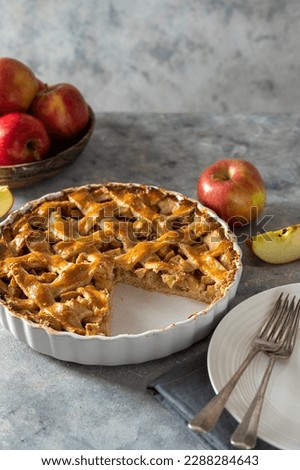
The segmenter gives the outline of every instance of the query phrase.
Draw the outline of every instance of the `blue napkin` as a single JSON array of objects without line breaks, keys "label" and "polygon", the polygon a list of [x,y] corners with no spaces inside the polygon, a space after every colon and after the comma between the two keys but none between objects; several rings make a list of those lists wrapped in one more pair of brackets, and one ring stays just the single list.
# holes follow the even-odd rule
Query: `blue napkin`
[{"label": "blue napkin", "polygon": [[[215,394],[210,382],[207,367],[207,350],[210,337],[199,342],[199,353],[194,357],[185,361],[157,378],[147,387],[157,400],[170,411],[176,414],[186,425],[195,415]],[[230,443],[230,437],[237,425],[237,421],[233,418],[227,410],[224,410],[218,423],[212,432],[202,434],[194,433],[199,440],[200,448],[210,450],[232,450],[233,448]],[[275,448],[260,439],[257,439],[256,450],[262,450],[273,449]]]}]

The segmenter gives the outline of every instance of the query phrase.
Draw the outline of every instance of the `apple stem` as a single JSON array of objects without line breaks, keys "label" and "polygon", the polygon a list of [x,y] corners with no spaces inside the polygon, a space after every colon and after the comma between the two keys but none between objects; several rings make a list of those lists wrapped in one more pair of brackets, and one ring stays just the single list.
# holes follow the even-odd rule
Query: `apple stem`
[{"label": "apple stem", "polygon": [[223,175],[217,174],[219,175],[215,175],[214,178],[215,180],[222,181],[226,181],[230,180],[230,179],[229,175],[225,175],[221,174]]},{"label": "apple stem", "polygon": [[40,160],[40,156],[37,150],[37,146],[35,141],[33,140],[28,140],[26,143],[26,147],[28,151],[32,154],[35,159],[36,160]]},{"label": "apple stem", "polygon": [[26,145],[27,149],[31,151],[35,151],[36,150],[36,146],[34,141],[32,140],[28,140],[30,141],[27,141]]}]

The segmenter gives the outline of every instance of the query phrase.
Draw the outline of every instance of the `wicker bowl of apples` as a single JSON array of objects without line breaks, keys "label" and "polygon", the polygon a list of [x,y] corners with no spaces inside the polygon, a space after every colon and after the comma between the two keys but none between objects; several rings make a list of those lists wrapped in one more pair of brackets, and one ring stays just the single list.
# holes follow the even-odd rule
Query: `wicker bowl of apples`
[{"label": "wicker bowl of apples", "polygon": [[0,60],[0,185],[7,185],[11,188],[18,188],[27,186],[52,177],[59,173],[72,163],[81,153],[89,141],[95,126],[95,116],[93,110],[86,102],[80,91],[74,85],[67,83],[61,83],[49,86],[38,79],[29,67],[14,58],[2,58]]}]

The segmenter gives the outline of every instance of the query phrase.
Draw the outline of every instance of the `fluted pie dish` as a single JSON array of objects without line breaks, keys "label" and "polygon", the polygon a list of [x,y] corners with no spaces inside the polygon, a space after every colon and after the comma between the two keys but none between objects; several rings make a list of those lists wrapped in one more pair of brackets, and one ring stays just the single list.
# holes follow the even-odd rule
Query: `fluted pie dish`
[{"label": "fluted pie dish", "polygon": [[182,195],[159,187],[120,183],[109,183],[81,186],[50,194],[29,203],[9,216],[0,226],[0,287],[1,317],[3,325],[18,338],[40,352],[60,359],[84,364],[113,365],[136,363],[160,358],[181,350],[206,336],[224,315],[237,290],[242,270],[241,253],[235,237],[226,224],[211,211],[195,201]]}]

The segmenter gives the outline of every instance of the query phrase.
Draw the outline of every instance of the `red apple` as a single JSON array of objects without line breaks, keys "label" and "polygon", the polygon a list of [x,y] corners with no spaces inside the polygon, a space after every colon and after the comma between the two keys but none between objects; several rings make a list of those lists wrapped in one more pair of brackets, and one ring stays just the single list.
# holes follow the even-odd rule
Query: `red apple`
[{"label": "red apple", "polygon": [[16,112],[17,113],[10,113],[0,117],[0,165],[12,165],[32,162],[46,157],[50,147],[50,139],[44,125],[37,119],[29,114]]},{"label": "red apple", "polygon": [[264,182],[257,168],[251,163],[247,161],[238,159],[225,159],[216,162],[204,170],[199,177],[197,187],[197,195],[200,202],[214,211],[231,226],[236,225],[244,225],[249,223],[260,215],[265,207],[266,197],[266,190]]},{"label": "red apple", "polygon": [[47,87],[38,93],[32,103],[31,109],[31,113],[43,122],[50,136],[59,140],[68,140],[78,136],[87,126],[89,119],[89,112],[87,104],[79,90],[73,85],[66,83],[63,83]]},{"label": "red apple", "polygon": [[1,57],[0,60],[0,115],[18,111],[21,112],[27,111],[30,106],[33,99],[41,87],[41,82],[37,79],[32,71],[24,64],[16,59]]}]

